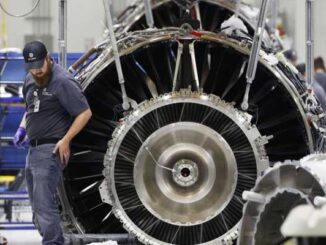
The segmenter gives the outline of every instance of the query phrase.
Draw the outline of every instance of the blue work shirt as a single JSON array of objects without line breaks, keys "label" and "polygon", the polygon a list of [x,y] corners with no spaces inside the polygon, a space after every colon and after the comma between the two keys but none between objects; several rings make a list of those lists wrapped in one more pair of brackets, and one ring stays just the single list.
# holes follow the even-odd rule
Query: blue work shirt
[{"label": "blue work shirt", "polygon": [[89,108],[88,103],[82,91],[80,84],[76,82],[72,75],[57,64],[53,62],[52,67],[52,72],[47,86],[40,88],[37,86],[33,77],[30,72],[26,77],[23,89],[23,93],[26,104],[26,128],[27,134],[30,140],[45,138],[54,138],[61,139],[66,133],[71,125],[73,118]]}]

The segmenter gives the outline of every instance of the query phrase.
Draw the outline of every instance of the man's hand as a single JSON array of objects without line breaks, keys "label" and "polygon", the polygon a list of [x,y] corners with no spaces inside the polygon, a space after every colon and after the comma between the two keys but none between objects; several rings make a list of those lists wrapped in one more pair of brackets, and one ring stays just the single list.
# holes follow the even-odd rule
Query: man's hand
[{"label": "man's hand", "polygon": [[19,127],[16,132],[13,139],[13,142],[16,147],[21,147],[23,144],[24,140],[26,136],[26,132],[25,128],[21,127]]},{"label": "man's hand", "polygon": [[56,145],[53,152],[55,155],[59,150],[60,159],[63,166],[63,167],[67,166],[69,160],[70,154],[70,143],[74,136],[80,132],[83,127],[84,129],[84,127],[90,118],[92,114],[89,108],[83,112],[76,116],[73,122],[68,131],[65,135]]},{"label": "man's hand", "polygon": [[64,138],[57,142],[57,143],[54,149],[53,154],[56,154],[59,150],[59,154],[62,166],[64,167],[62,168],[66,167],[69,161],[70,155],[70,142]]}]

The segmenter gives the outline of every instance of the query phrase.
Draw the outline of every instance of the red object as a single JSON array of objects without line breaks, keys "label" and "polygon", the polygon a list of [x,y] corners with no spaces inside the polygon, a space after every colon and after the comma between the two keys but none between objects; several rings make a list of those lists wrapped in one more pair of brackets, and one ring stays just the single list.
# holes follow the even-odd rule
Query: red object
[{"label": "red object", "polygon": [[200,32],[196,31],[192,31],[191,34],[197,37],[201,38],[203,34]]}]

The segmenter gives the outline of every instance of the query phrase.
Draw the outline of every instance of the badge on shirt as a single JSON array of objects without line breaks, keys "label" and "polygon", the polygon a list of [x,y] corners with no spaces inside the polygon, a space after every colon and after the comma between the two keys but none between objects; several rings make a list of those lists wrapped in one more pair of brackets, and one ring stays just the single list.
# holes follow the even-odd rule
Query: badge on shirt
[{"label": "badge on shirt", "polygon": [[38,99],[37,98],[34,102],[34,111],[32,112],[38,112],[40,107],[40,100]]},{"label": "badge on shirt", "polygon": [[38,94],[38,90],[35,90],[33,93],[34,97],[33,101],[33,105],[34,107],[33,112],[38,112],[40,108],[40,100]]}]

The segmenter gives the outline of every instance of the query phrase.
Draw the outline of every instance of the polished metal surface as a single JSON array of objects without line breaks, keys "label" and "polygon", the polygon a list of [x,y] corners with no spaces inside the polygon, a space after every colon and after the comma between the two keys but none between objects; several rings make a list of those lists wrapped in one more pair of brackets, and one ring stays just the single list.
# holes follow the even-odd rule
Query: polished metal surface
[{"label": "polished metal surface", "polygon": [[[197,123],[183,122],[179,122],[168,125],[157,130],[144,142],[137,155],[135,162],[134,173],[135,187],[142,202],[151,213],[160,219],[172,224],[191,225],[199,224],[203,223],[219,214],[229,202],[234,193],[235,187],[237,180],[237,172],[236,161],[231,148],[221,135],[208,127]],[[149,152],[153,152],[154,157],[160,165],[156,165]],[[161,168],[160,164],[166,167],[167,168]]]},{"label": "polished metal surface", "polygon": [[[247,161],[237,166],[239,189],[235,188],[234,196],[230,199],[232,209],[225,208],[220,214],[218,208],[207,204],[213,214],[202,214],[189,221],[197,224],[202,219],[211,221],[218,217],[221,223],[215,228],[202,223],[207,237],[207,241],[233,240],[237,235],[237,225],[242,215],[242,205],[241,194],[243,190],[249,190],[254,186],[257,176],[261,174],[267,164],[267,155],[272,162],[282,161],[288,158],[298,159],[323,145],[317,129],[323,125],[323,119],[318,117],[320,110],[308,112],[304,106],[306,88],[298,79],[290,74],[286,65],[272,54],[261,52],[257,71],[259,79],[256,80],[249,97],[250,105],[248,112],[243,114],[240,118],[236,117],[244,90],[244,71],[249,53],[250,42],[242,41],[211,32],[200,32],[201,37],[190,34],[185,35],[179,27],[131,33],[117,40],[122,64],[125,69],[126,88],[131,98],[140,104],[145,100],[149,100],[131,113],[137,118],[145,117],[144,106],[155,110],[164,107],[156,104],[157,100],[171,103],[171,97],[177,103],[182,103],[183,99],[171,95],[177,52],[176,37],[179,41],[188,40],[196,40],[194,47],[200,85],[205,93],[219,96],[227,103],[219,101],[219,110],[233,120],[241,129],[230,127],[233,141],[240,145],[245,142],[238,138],[242,131],[249,140],[255,156],[248,162],[246,157],[239,159]],[[112,208],[112,196],[108,190],[104,203],[98,189],[103,180],[103,158],[107,148],[107,141],[123,132],[122,128],[132,124],[129,117],[129,123],[115,129],[120,123],[116,121],[124,116],[114,111],[121,101],[112,49],[108,46],[92,62],[78,73],[76,78],[80,81],[94,114],[89,125],[73,143],[72,156],[71,161],[64,173],[63,183],[59,190],[60,202],[62,209],[62,215],[66,229],[70,232],[87,233],[98,232],[102,233],[123,232],[119,221],[123,219],[125,225],[134,222],[126,219],[121,214],[119,220],[115,218]],[[177,186],[188,185],[191,189],[199,184],[200,176],[196,177],[197,170],[189,173],[189,179],[180,176],[182,169],[178,168],[181,162],[168,168],[180,171],[170,175],[169,184]],[[147,207],[155,222],[159,217],[173,223],[170,215],[161,215],[163,207],[151,207]],[[203,104],[210,103],[210,95],[195,93],[200,100],[188,98],[189,102]],[[122,172],[119,181],[133,187],[133,171],[131,176]],[[133,211],[133,207],[141,204],[130,201],[130,206],[122,206],[115,214]],[[189,237],[177,242],[192,244],[194,240],[201,241],[200,236],[195,238]],[[247,130],[255,125],[263,136],[252,135]],[[199,115],[204,112],[199,108],[191,108],[186,114]],[[163,119],[170,117],[171,110],[162,110],[159,116]],[[110,155],[110,161],[114,160],[119,147]],[[180,232],[187,228],[195,229],[193,225],[183,225]],[[232,151],[235,156],[239,150],[233,146]],[[127,151],[137,142],[128,143]],[[185,70],[184,64],[185,60],[180,60],[180,66]],[[319,118],[310,125],[309,118]],[[180,77],[177,77],[175,85],[179,85]],[[197,161],[190,159],[195,165],[199,169]],[[114,184],[116,178],[106,181]],[[229,196],[224,197],[224,203],[227,203]],[[141,229],[132,234],[142,234]],[[161,165],[157,157],[155,165]],[[133,166],[135,158],[128,162]],[[159,169],[166,172],[163,164]],[[130,196],[137,201],[138,195],[134,196]],[[163,192],[158,188],[155,194]],[[178,118],[171,123],[179,123]],[[167,125],[159,125],[156,130]],[[183,172],[190,170],[190,165]],[[158,232],[158,237],[165,236]],[[188,233],[197,234],[194,230]],[[170,230],[166,234],[175,233]],[[141,211],[138,217],[142,217]],[[120,166],[126,167],[124,163]],[[227,210],[227,214],[222,213]]]},{"label": "polished metal surface", "polygon": [[[189,242],[204,244],[223,244],[231,241],[236,238],[238,222],[241,216],[235,215],[233,221],[227,220],[228,209],[238,213],[236,205],[242,206],[238,193],[242,193],[242,183],[247,182],[246,178],[253,178],[264,170],[267,166],[264,154],[260,155],[259,150],[265,144],[259,145],[260,135],[255,127],[250,124],[248,115],[235,109],[232,105],[225,102],[215,96],[183,90],[179,92],[167,94],[141,104],[138,109],[131,113],[115,131],[105,158],[105,174],[108,191],[106,195],[102,193],[102,199],[109,195],[112,202],[114,214],[119,218],[129,232],[135,234],[140,241],[146,244],[168,244],[179,243],[193,232],[194,238]],[[219,221],[229,228],[223,233],[211,230],[216,237],[209,238],[194,229],[199,226],[205,227],[210,223],[217,225]],[[138,223],[141,212],[143,222],[151,220],[153,225],[163,222],[165,233],[175,234],[175,239],[164,237],[164,233],[156,234],[144,228],[142,223]],[[228,134],[238,128],[246,139],[247,145],[238,146],[230,141]],[[240,165],[239,153],[248,157],[253,153],[254,159],[248,158],[247,164],[255,168],[254,172],[243,171]],[[164,119],[160,115],[161,110],[169,109],[174,116]],[[127,142],[138,140],[138,144],[134,143],[135,150],[125,149]],[[173,226],[185,230],[183,235],[175,233]],[[228,122],[223,127],[217,126],[219,121]],[[132,184],[131,188],[127,193],[125,188],[127,183]],[[214,121],[214,115],[220,115],[220,120]],[[192,107],[194,113],[190,118],[188,114]],[[128,210],[137,209],[138,216]],[[131,161],[135,164],[130,165]]]},{"label": "polished metal surface", "polygon": [[[225,36],[208,32],[203,32],[201,37],[199,39],[197,36],[189,35],[184,36],[181,29],[177,28],[167,28],[165,29],[138,32],[136,35],[132,34],[123,38],[118,41],[120,49],[119,51],[121,56],[130,54],[141,48],[156,42],[164,42],[168,40],[174,42],[177,36],[178,38],[195,39],[215,43],[219,43],[228,48],[233,49],[240,54],[249,55],[250,51],[249,43],[245,44],[245,41],[240,42],[231,38],[225,38]],[[312,154],[314,145],[313,140],[313,136],[311,132],[311,127],[308,121],[306,107],[305,109],[306,89],[302,90],[303,84],[298,85],[293,83],[293,79],[286,75],[281,68],[275,65],[281,61],[274,57],[277,63],[269,62],[273,55],[262,52],[260,52],[259,63],[271,72],[287,90],[293,101],[296,105],[302,117],[302,120],[306,129],[309,147]],[[106,50],[86,68],[76,75],[76,79],[80,81],[84,91],[104,69],[114,61],[113,53],[109,45]],[[318,132],[319,131],[318,127],[324,123],[320,122],[316,122],[315,126]],[[175,86],[174,84],[170,91],[174,91]],[[314,112],[311,114],[320,113],[318,112]]]},{"label": "polished metal surface", "polygon": [[[264,38],[264,45],[260,51],[256,77],[248,97],[249,107],[245,114],[240,107],[245,89],[245,73],[252,43],[254,17],[248,22],[246,16],[251,16],[251,7],[241,5],[239,16],[249,30],[249,35],[243,36],[236,34],[228,36],[220,30],[220,24],[234,13],[235,1],[203,0],[190,11],[193,17],[201,21],[202,28],[198,31],[169,25],[182,17],[174,1],[152,1],[154,22],[161,25],[157,28],[144,30],[145,26],[141,25],[144,16],[143,5],[134,6],[136,11],[127,13],[130,19],[119,27],[129,31],[116,33],[118,49],[128,97],[137,102],[138,107],[128,112],[122,110],[122,95],[114,59],[114,52],[109,39],[101,43],[93,60],[78,71],[75,77],[81,84],[94,115],[87,126],[72,142],[72,156],[64,174],[59,192],[63,223],[68,232],[87,233],[119,233],[128,231],[144,244],[231,244],[237,237],[244,203],[241,197],[242,192],[253,188],[257,179],[270,164],[288,159],[299,159],[312,152],[322,149],[324,142],[322,133],[325,123],[321,108],[316,105],[306,109],[306,86],[289,66],[282,55],[270,51],[268,39]],[[178,60],[178,42],[183,53]],[[202,138],[205,147],[201,146],[197,138]]]},{"label": "polished metal surface", "polygon": [[[197,8],[198,19],[201,20],[204,16],[203,10],[199,9],[199,5],[206,6],[211,8],[220,10],[220,9],[228,11],[231,13],[235,13],[236,11],[240,18],[244,20],[251,29],[254,29],[256,23],[256,19],[258,11],[258,9],[244,3],[240,3],[240,6],[237,6],[237,1],[227,0],[200,0],[196,1],[192,4],[189,4],[188,7],[177,3],[180,1],[170,0],[152,0],[151,3],[155,16],[155,10],[161,9],[172,10],[168,7],[173,6],[178,7],[180,11],[187,9]],[[135,0],[124,12],[118,19],[119,22],[118,31],[122,32],[127,31],[134,28],[135,23],[145,16],[145,10],[143,0]],[[156,28],[158,23],[153,23]],[[268,40],[268,34],[264,37]],[[160,28],[168,26],[160,26]]]},{"label": "polished metal surface", "polygon": [[[154,23],[156,28],[162,28],[176,26],[177,20],[183,17],[181,13],[188,12],[192,13],[194,19],[198,20],[200,24],[200,30],[214,31],[218,31],[218,23],[225,21],[234,14],[242,20],[249,29],[249,34],[252,38],[256,23],[259,9],[252,6],[236,0],[201,0],[195,1],[191,4],[183,5],[182,1],[174,0],[152,0],[151,3],[152,9],[152,13],[156,22]],[[147,24],[144,17],[146,14],[144,10],[146,7],[143,0],[136,0],[119,16],[116,28],[116,32],[121,32],[134,31],[147,28]],[[267,28],[263,35],[264,35],[264,44],[276,50],[282,50],[282,44],[278,35],[269,31],[273,28]],[[165,12],[169,12],[169,17],[165,16]]]},{"label": "polished metal surface", "polygon": [[197,163],[187,159],[182,159],[177,162],[174,165],[172,173],[173,173],[173,179],[177,185],[184,187],[192,186],[193,184],[197,182],[198,178],[198,170]]}]

